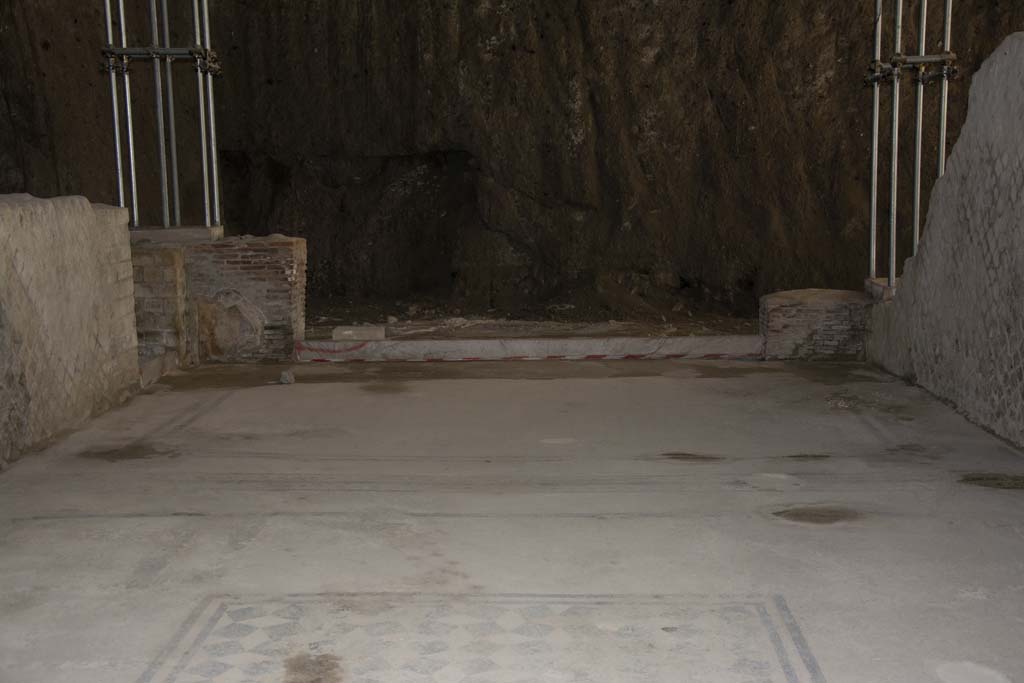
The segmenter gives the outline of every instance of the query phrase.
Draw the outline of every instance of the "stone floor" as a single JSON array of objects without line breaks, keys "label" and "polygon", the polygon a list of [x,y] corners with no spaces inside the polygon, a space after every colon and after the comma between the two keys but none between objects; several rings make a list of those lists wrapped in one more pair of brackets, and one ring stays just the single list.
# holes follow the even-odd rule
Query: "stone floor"
[{"label": "stone floor", "polygon": [[812,683],[850,681],[993,683],[1024,679],[1024,490],[983,488],[960,481],[968,474],[1023,475],[1022,453],[992,437],[919,390],[863,366],[620,361],[613,363],[545,363],[301,366],[292,385],[276,384],[284,367],[213,368],[177,377],[0,476],[0,680],[4,683],[325,683],[443,681],[661,682],[676,681]]}]

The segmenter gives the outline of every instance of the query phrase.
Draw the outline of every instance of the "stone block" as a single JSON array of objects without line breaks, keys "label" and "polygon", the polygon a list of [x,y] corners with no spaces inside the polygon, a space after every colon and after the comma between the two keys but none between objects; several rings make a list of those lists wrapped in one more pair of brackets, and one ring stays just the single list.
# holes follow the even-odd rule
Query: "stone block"
[{"label": "stone block", "polygon": [[864,357],[867,311],[871,299],[866,293],[850,291],[810,289],[775,293],[762,298],[760,308],[760,325],[765,358],[769,360],[799,359],[804,360],[858,360]]}]

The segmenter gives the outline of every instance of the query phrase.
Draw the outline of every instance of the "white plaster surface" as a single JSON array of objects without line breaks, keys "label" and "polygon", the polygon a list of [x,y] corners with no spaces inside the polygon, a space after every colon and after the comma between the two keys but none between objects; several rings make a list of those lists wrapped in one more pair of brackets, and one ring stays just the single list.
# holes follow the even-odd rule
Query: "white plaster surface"
[{"label": "white plaster surface", "polygon": [[26,195],[0,196],[0,464],[18,456],[22,451],[80,423],[93,414],[120,402],[139,380],[127,211],[93,204],[81,197],[39,199]]},{"label": "white plaster surface", "polygon": [[907,263],[895,300],[872,308],[868,349],[869,359],[917,383],[953,403],[975,421],[1016,442],[1024,444],[1024,133],[1024,32],[1008,37],[973,79],[967,123],[949,161],[946,176],[935,186],[920,252]]}]

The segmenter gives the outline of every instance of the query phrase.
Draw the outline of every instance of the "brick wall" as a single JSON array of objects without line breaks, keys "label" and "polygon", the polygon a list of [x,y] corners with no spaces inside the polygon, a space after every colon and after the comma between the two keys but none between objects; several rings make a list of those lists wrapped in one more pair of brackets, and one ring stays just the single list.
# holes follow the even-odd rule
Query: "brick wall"
[{"label": "brick wall", "polygon": [[892,301],[872,306],[868,350],[869,359],[956,404],[967,416],[1011,440],[1024,445],[1024,207],[1024,137],[1020,134],[1024,115],[1024,81],[1020,78],[1024,57],[1024,32],[1010,37],[985,64],[972,83],[967,124],[949,159],[946,176],[935,186],[919,254],[909,261]]},{"label": "brick wall", "polygon": [[[250,237],[181,244],[139,243],[133,249],[140,351],[146,359],[165,355],[181,367],[189,367],[205,361],[236,362],[291,359],[295,341],[303,339],[305,331],[306,244],[303,239],[274,236],[258,238]],[[166,361],[161,367],[165,371],[173,365]]]},{"label": "brick wall", "polygon": [[138,384],[138,365],[128,215],[124,210],[95,205],[78,196],[43,200],[24,195],[0,196],[0,467],[31,448],[126,398]]},{"label": "brick wall", "polygon": [[269,237],[228,238],[220,241],[194,244],[186,246],[186,266],[190,295],[197,312],[201,359],[216,361],[286,360],[293,357],[295,341],[305,338],[306,240],[277,235]]},{"label": "brick wall", "polygon": [[815,360],[855,360],[864,358],[867,310],[870,300],[864,293],[832,290],[811,289],[777,293],[761,298],[760,323],[765,358],[769,360],[792,359]]}]

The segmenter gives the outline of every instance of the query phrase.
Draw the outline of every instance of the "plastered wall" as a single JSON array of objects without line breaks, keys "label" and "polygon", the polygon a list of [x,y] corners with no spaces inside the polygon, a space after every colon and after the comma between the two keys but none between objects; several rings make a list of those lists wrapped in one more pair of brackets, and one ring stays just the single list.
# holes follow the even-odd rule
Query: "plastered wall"
[{"label": "plastered wall", "polygon": [[91,204],[83,197],[67,197],[45,200],[25,195],[0,195],[0,468],[27,450],[123,400],[138,384],[138,363],[131,258],[126,210]]},{"label": "plastered wall", "polygon": [[872,361],[916,382],[959,407],[970,418],[1018,444],[1024,444],[1024,131],[1024,33],[1017,33],[1001,45],[976,75],[971,90],[967,123],[949,161],[947,174],[937,185],[930,204],[927,225],[919,254],[908,262],[894,300],[872,307],[867,355]]}]

